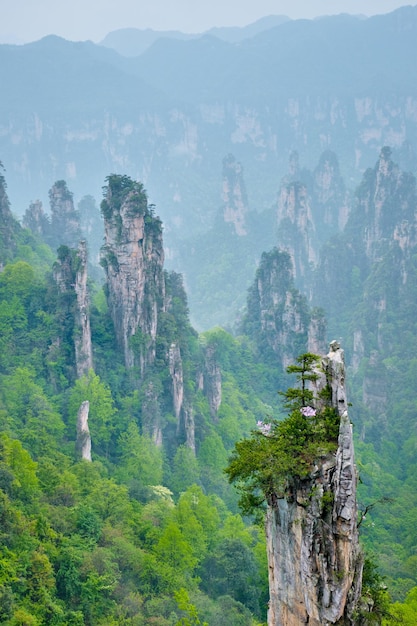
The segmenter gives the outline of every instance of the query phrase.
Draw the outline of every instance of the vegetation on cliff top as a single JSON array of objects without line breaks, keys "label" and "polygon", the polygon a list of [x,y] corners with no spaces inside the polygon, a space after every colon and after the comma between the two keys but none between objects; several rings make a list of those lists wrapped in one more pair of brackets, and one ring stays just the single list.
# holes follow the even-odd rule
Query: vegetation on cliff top
[{"label": "vegetation on cliff top", "polygon": [[[258,428],[252,431],[252,436],[236,443],[232,457],[226,469],[229,481],[235,483],[241,495],[239,503],[245,514],[253,513],[266,503],[271,505],[279,498],[291,496],[300,481],[308,480],[315,460],[336,450],[339,428],[339,414],[330,406],[316,408],[317,400],[307,385],[308,381],[316,380],[318,375],[314,368],[317,364],[320,357],[310,353],[304,353],[297,358],[297,364],[287,367],[287,373],[296,374],[300,387],[287,389],[283,394],[285,401],[284,407],[290,412],[282,421],[258,422]],[[324,389],[323,399],[329,391]]]}]

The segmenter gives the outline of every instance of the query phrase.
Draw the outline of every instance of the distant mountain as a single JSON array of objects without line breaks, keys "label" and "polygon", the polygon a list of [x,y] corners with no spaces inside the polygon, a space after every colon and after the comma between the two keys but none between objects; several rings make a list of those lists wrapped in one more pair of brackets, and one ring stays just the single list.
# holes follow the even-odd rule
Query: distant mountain
[{"label": "distant mountain", "polygon": [[6,169],[13,210],[21,214],[57,180],[66,180],[77,202],[84,194],[100,199],[102,182],[109,173],[124,174],[142,182],[164,223],[168,263],[172,269],[183,269],[187,283],[187,265],[192,261],[181,243],[212,231],[222,202],[222,161],[230,153],[244,167],[247,205],[255,216],[270,210],[276,203],[283,176],[287,174],[289,153],[296,150],[304,167],[312,171],[325,149],[335,152],[346,187],[352,189],[385,144],[391,146],[403,169],[415,168],[417,149],[417,81],[413,80],[417,50],[417,7],[407,6],[388,14],[366,19],[345,15],[285,22],[236,43],[208,34],[190,39],[159,38],[140,56],[129,58],[91,42],[75,43],[52,36],[25,46],[0,45],[0,83],[3,89],[0,104],[0,157]]},{"label": "distant mountain", "polygon": [[133,57],[141,55],[147,49],[156,41],[160,39],[172,39],[176,40],[187,41],[201,37],[203,34],[207,34],[229,42],[239,42],[254,36],[264,31],[279,25],[290,20],[285,16],[272,15],[263,17],[255,22],[244,27],[215,27],[204,33],[191,34],[180,32],[182,31],[157,31],[150,29],[124,28],[112,31],[99,43],[102,46],[113,49],[123,56],[128,57]]},{"label": "distant mountain", "polygon": [[290,18],[284,15],[270,15],[261,18],[258,20],[244,27],[215,27],[209,30],[206,34],[212,35],[229,42],[239,42],[252,37],[260,33],[280,25],[291,20]]},{"label": "distant mountain", "polygon": [[98,44],[102,46],[113,49],[121,55],[127,57],[135,57],[140,55],[156,41],[161,38],[168,38],[178,40],[187,40],[195,38],[201,35],[186,34],[179,31],[156,31],[152,29],[124,28],[109,32],[104,39]]}]

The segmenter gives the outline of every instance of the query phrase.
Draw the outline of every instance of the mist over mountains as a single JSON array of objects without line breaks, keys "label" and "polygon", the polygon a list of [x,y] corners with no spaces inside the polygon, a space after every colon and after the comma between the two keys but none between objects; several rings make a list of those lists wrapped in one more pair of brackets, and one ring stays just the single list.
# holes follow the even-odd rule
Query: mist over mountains
[{"label": "mist over mountains", "polygon": [[[383,612],[388,609],[408,626],[416,624],[417,440],[415,386],[417,367],[417,7],[409,6],[376,18],[342,15],[309,21],[272,16],[243,29],[213,29],[201,36],[126,29],[110,33],[101,44],[68,41],[53,35],[24,46],[0,45],[0,433],[0,518],[5,522],[0,557],[6,574],[0,579],[0,622],[7,624],[161,626],[204,621],[214,626],[255,626],[266,620],[268,576],[263,528],[239,516],[236,496],[224,474],[241,437],[274,444],[288,406],[280,400],[294,396],[294,427],[283,434],[272,465],[266,445],[267,506],[289,501],[304,512],[313,503],[312,528],[333,528],[340,507],[329,489],[325,495],[318,463],[333,469],[340,424],[335,414],[308,422],[322,402],[349,400],[361,480],[349,520],[377,562],[389,586],[366,564],[358,612],[336,622],[345,626],[400,623]],[[312,368],[293,367],[302,389],[287,389],[292,363],[314,363],[333,338],[338,365],[316,399],[304,383],[318,379]],[[316,580],[316,562],[330,563],[335,553],[328,542],[313,539],[308,550],[313,574],[295,596],[297,606],[307,588],[327,602]],[[347,491],[357,482],[351,443],[348,472]],[[337,596],[349,566],[329,581]],[[251,453],[243,463],[244,470],[259,457]],[[319,483],[313,488],[302,480],[314,476]],[[255,482],[252,503],[261,507]],[[297,533],[307,525],[299,518],[294,524]],[[351,425],[346,413],[344,420],[351,441]]]},{"label": "mist over mountains", "polygon": [[374,161],[382,144],[398,148],[407,140],[414,144],[416,121],[415,111],[416,81],[411,79],[414,67],[417,13],[416,7],[405,7],[390,14],[364,19],[344,15],[314,20],[288,21],[235,44],[206,34],[191,40],[160,38],[137,58],[125,58],[110,49],[87,42],[74,43],[52,36],[25,46],[0,46],[0,77],[3,88],[0,148],[8,175],[10,197],[19,213],[58,177],[69,181],[77,197],[96,191],[108,171],[122,171],[144,181],[151,199],[157,203],[168,228],[205,229],[218,208],[221,161],[230,152],[245,166],[250,201],[257,210],[271,206],[291,150],[297,150],[308,165],[317,161],[323,148],[335,149],[346,177],[358,182],[361,171]]}]

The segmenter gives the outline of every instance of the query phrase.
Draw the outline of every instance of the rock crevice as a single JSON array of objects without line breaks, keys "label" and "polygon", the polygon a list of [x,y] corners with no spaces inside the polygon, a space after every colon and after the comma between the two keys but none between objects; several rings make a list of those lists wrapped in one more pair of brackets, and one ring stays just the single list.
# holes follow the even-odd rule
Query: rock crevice
[{"label": "rock crevice", "polygon": [[266,522],[270,588],[270,603],[268,615],[268,626],[299,626],[304,623],[313,626],[355,626],[354,612],[357,607],[360,595],[363,559],[359,543],[357,524],[356,486],[357,481],[351,425],[347,411],[344,356],[338,342],[332,342],[329,354],[322,359],[321,374],[316,384],[316,393],[326,387],[330,392],[330,404],[337,410],[340,417],[338,444],[336,455],[327,454],[317,461],[308,479],[297,481],[291,497],[279,498],[268,506]]}]

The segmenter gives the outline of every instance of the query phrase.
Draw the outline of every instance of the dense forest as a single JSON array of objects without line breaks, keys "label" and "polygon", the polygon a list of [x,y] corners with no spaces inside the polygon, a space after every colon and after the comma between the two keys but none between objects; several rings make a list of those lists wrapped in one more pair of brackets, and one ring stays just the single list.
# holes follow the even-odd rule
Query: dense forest
[{"label": "dense forest", "polygon": [[[235,336],[218,327],[198,335],[191,325],[182,275],[164,270],[162,225],[141,184],[126,176],[109,175],[105,181],[99,221],[92,199],[84,199],[77,211],[65,181],[56,181],[50,192],[50,216],[36,202],[27,210],[21,226],[10,210],[4,172],[0,179],[0,621],[8,626],[75,625],[159,625],[196,624],[250,626],[266,622],[268,587],[263,519],[240,515],[237,496],[224,471],[237,441],[250,435],[260,423],[279,422],[286,413],[279,396],[292,382],[285,369],[301,352],[326,350],[326,318],[331,333],[345,337],[360,476],[360,526],[368,554],[376,553],[380,571],[371,568],[365,583],[384,596],[384,612],[375,623],[398,623],[415,624],[417,611],[416,538],[417,501],[414,487],[417,437],[415,430],[415,318],[416,268],[415,239],[416,194],[414,177],[400,171],[385,148],[375,168],[367,170],[344,229],[323,244],[316,270],[304,278],[316,286],[313,300],[295,286],[304,280],[293,266],[292,253],[275,248],[263,254]],[[81,408],[88,401],[88,431],[80,429]],[[97,269],[98,237],[105,236],[100,255],[105,281]],[[91,440],[91,457],[84,445]]]}]

